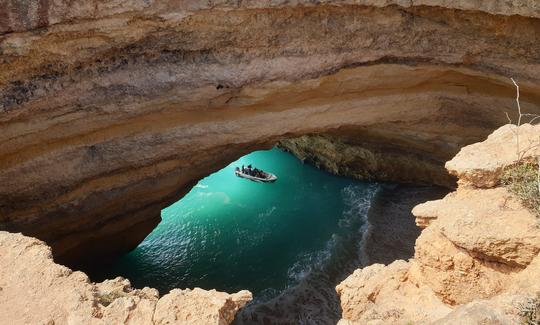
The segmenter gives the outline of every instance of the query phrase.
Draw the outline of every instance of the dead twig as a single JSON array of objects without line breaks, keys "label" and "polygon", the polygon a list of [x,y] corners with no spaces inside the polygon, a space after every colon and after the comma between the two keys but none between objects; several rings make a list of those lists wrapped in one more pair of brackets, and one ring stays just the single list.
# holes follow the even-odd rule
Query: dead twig
[{"label": "dead twig", "polygon": [[[520,136],[519,129],[523,122],[523,118],[531,118],[528,122],[529,124],[533,124],[536,120],[540,120],[540,115],[527,113],[523,113],[520,102],[520,89],[519,85],[514,78],[510,78],[516,89],[516,100],[518,112],[518,119],[516,125],[517,126],[512,132],[514,133],[516,140],[516,145],[517,163],[521,162],[523,158],[529,151],[539,146],[540,145],[540,141],[535,144],[529,143],[529,147],[528,147],[523,150],[521,148],[521,141]],[[510,124],[514,124],[511,119],[507,112],[505,112],[507,118]]]}]

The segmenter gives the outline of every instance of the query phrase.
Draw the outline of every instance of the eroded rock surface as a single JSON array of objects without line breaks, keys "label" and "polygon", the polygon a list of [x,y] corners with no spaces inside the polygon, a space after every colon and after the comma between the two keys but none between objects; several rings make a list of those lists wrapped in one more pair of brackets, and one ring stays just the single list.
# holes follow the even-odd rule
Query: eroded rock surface
[{"label": "eroded rock surface", "polygon": [[399,323],[434,320],[447,314],[452,309],[443,303],[428,286],[418,286],[409,280],[409,263],[402,261],[397,261],[389,265],[375,264],[365,268],[357,270],[336,288],[340,296],[343,313],[343,319],[338,323],[343,325],[356,324],[370,324]]},{"label": "eroded rock surface", "polygon": [[417,206],[413,212],[420,217],[425,213],[437,216],[437,223],[441,230],[441,234],[449,240],[456,246],[474,254],[483,259],[510,265],[527,266],[540,250],[540,239],[538,231],[538,221],[531,217],[530,212],[522,208],[519,200],[515,198],[504,188],[494,188],[496,189],[476,190],[463,189],[450,195],[440,201],[433,201]]},{"label": "eroded rock surface", "polygon": [[[520,324],[520,304],[540,293],[540,285],[536,279],[540,271],[540,225],[537,217],[522,205],[519,200],[502,187],[484,189],[471,186],[462,186],[442,199],[418,205],[413,210],[418,225],[424,228],[416,242],[414,258],[408,261],[397,261],[388,266],[376,265],[357,271],[337,287],[341,300],[344,324],[381,324],[389,322],[423,324],[455,324],[458,319],[460,324]],[[484,142],[466,147],[447,165],[454,166],[473,166],[476,180],[493,178],[492,184],[499,184],[493,173],[494,168],[503,162],[514,163],[515,152],[506,134],[514,134],[515,127],[505,126],[498,130]],[[498,151],[498,164],[486,164],[486,168],[482,170],[482,163],[494,155],[492,150],[504,146],[510,147]],[[524,135],[532,128],[529,124],[519,128]],[[457,175],[467,177],[466,173],[462,169]],[[472,178],[467,178],[465,182],[460,179],[461,184],[467,184]],[[473,162],[462,161],[470,158]]]},{"label": "eroded rock surface", "polygon": [[132,289],[128,280],[120,278],[92,284],[83,272],[74,272],[63,266],[56,264],[52,259],[51,249],[42,241],[19,234],[0,232],[0,299],[0,323],[5,324],[124,324],[142,325],[163,324],[213,324],[217,325],[228,324],[232,321],[237,310],[251,300],[251,292],[243,291],[234,294],[198,289],[174,290],[160,298],[156,289],[147,288]]},{"label": "eroded rock surface", "polygon": [[455,158],[446,163],[446,167],[450,173],[458,177],[463,185],[470,185],[481,188],[487,188],[496,186],[505,167],[516,163],[519,159],[536,161],[536,157],[540,156],[540,125],[523,124],[518,128],[514,125],[509,124],[497,130],[488,137],[486,141],[478,143],[465,147],[457,154]]},{"label": "eroded rock surface", "polygon": [[136,246],[160,221],[160,210],[181,197],[196,181],[249,151],[268,147],[285,138],[331,132],[341,142],[355,138],[353,151],[368,157],[346,167],[352,173],[360,163],[370,167],[357,176],[393,180],[446,183],[451,180],[441,166],[464,145],[481,140],[506,120],[504,112],[515,112],[514,91],[508,76],[521,80],[523,110],[538,112],[540,93],[540,22],[537,5],[529,1],[451,1],[433,0],[411,1],[222,1],[50,1],[26,2],[7,0],[0,4],[0,229],[21,232],[47,241],[61,262],[124,252]]},{"label": "eroded rock surface", "polygon": [[[176,2],[160,1],[131,0],[97,1],[81,3],[75,3],[64,0],[50,2],[46,1],[23,3],[13,0],[5,0],[2,4],[5,10],[0,17],[0,34],[13,31],[23,31],[60,23],[76,19],[96,19],[114,15],[135,12],[144,10],[149,13],[163,16],[172,15],[171,11],[177,11],[186,13],[203,9],[273,8],[287,5],[290,1],[280,0],[254,0],[238,2],[227,0],[217,0],[205,2],[201,1],[180,1]],[[435,0],[322,0],[315,4],[366,5],[380,7],[395,5],[406,7],[425,5],[426,6],[441,6],[456,9],[482,11],[494,14],[509,15],[517,15],[533,17],[540,17],[540,6],[533,1],[523,0],[514,0],[510,1],[500,0],[485,1],[479,0],[459,0],[455,1]],[[307,6],[314,5],[313,1],[305,0],[296,0],[295,4]]]}]

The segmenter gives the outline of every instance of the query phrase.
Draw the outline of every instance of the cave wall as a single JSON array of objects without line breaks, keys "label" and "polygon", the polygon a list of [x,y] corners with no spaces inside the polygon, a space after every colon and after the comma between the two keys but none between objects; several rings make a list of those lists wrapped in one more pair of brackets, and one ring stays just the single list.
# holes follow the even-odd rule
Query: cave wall
[{"label": "cave wall", "polygon": [[430,141],[419,140],[417,135],[407,129],[402,129],[391,124],[377,127],[349,127],[328,131],[323,134],[305,135],[296,138],[286,139],[279,142],[279,147],[291,153],[304,162],[314,165],[333,174],[363,180],[387,181],[423,185],[436,185],[454,189],[457,185],[455,177],[445,172],[444,167],[445,157],[454,155],[462,143],[446,139],[444,135]]},{"label": "cave wall", "polygon": [[[283,3],[272,1],[249,1],[239,5],[223,2],[200,5],[198,1],[114,2],[89,1],[93,6],[60,1],[19,2],[3,1],[0,5],[0,225],[0,230],[17,231],[48,241],[60,262],[121,252],[135,247],[160,221],[160,210],[181,197],[196,181],[250,151],[273,146],[277,141],[309,134],[323,134],[376,149],[380,161],[393,156],[411,162],[411,151],[421,163],[405,165],[409,181],[444,183],[442,164],[462,146],[479,140],[506,121],[505,112],[515,112],[514,91],[507,77],[516,77],[522,85],[523,109],[538,112],[540,101],[540,22],[536,5],[495,1],[487,8],[483,2],[408,2],[405,6],[384,5],[379,1],[334,1],[316,5]],[[379,163],[370,175],[385,175],[385,180],[400,180],[404,170]]]}]

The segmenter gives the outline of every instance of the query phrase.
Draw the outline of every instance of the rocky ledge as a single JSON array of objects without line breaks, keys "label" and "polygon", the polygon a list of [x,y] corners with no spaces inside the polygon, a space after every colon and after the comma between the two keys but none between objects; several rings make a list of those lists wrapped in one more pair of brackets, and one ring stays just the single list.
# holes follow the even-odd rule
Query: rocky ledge
[{"label": "rocky ledge", "polygon": [[0,303],[1,309],[0,324],[45,324],[49,325],[74,324],[129,324],[140,325],[191,324],[195,325],[208,324],[222,325],[231,323],[237,311],[253,298],[251,293],[245,290],[234,294],[229,294],[213,290],[208,291],[197,288],[183,290],[175,289],[160,298],[157,289],[145,288],[138,290],[132,289],[128,280],[120,278],[92,284],[83,272],[74,272],[67,268],[53,262],[51,250],[45,243],[37,239],[0,231]]},{"label": "rocky ledge", "polygon": [[[422,324],[455,324],[458,318],[460,324],[517,324],[521,322],[520,307],[540,293],[540,283],[537,278],[540,273],[540,224],[535,214],[523,207],[519,199],[498,184],[498,176],[503,168],[517,161],[516,144],[516,132],[520,133],[521,143],[532,144],[539,140],[540,126],[523,125],[519,128],[508,124],[494,132],[486,141],[463,148],[457,156],[446,165],[449,171],[460,179],[460,187],[442,199],[418,205],[413,210],[418,225],[424,228],[416,242],[414,258],[408,261],[397,261],[387,266],[377,264],[356,271],[337,287],[343,311],[343,318],[340,324],[386,324],[390,322]],[[540,148],[532,146],[524,155],[525,159],[540,156]]]}]

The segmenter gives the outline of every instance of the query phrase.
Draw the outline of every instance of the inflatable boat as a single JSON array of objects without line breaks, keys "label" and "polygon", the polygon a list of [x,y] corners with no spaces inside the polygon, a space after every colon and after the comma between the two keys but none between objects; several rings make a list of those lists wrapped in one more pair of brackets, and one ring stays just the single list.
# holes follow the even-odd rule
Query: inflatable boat
[{"label": "inflatable boat", "polygon": [[238,168],[235,171],[235,175],[242,178],[248,179],[252,181],[259,182],[274,182],[277,180],[277,176],[271,173],[260,171],[259,176],[255,176],[244,173]]}]

